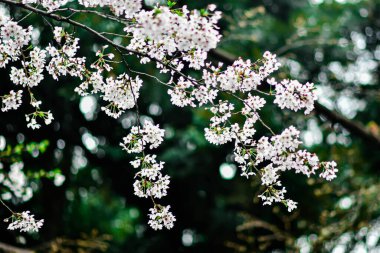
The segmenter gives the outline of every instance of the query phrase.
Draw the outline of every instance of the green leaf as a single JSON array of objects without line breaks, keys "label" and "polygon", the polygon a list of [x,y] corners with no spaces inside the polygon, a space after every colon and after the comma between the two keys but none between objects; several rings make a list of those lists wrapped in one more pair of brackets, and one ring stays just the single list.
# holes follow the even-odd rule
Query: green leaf
[{"label": "green leaf", "polygon": [[201,16],[208,16],[209,12],[205,9],[201,9],[200,12]]},{"label": "green leaf", "polygon": [[174,6],[178,3],[173,1],[168,1],[167,4],[169,8],[175,7]]}]

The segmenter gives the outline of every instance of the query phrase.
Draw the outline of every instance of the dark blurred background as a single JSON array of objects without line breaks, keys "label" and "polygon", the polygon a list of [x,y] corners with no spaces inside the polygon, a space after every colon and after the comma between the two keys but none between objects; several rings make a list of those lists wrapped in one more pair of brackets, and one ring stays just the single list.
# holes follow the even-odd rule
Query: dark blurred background
[{"label": "dark blurred background", "polygon": [[[119,143],[136,121],[135,111],[128,111],[118,120],[113,120],[100,111],[101,105],[96,96],[80,97],[72,91],[79,83],[77,79],[64,78],[57,83],[48,77],[35,89],[37,97],[42,99],[44,108],[52,109],[55,119],[52,124],[33,131],[27,128],[24,116],[31,109],[25,106],[14,112],[0,113],[0,136],[10,145],[48,140],[50,144],[46,152],[33,158],[24,156],[25,170],[31,171],[60,169],[67,179],[57,188],[51,180],[44,179],[34,182],[34,198],[30,201],[13,207],[18,210],[28,210],[45,219],[45,225],[39,234],[29,235],[7,230],[4,222],[0,227],[0,252],[10,245],[45,252],[131,252],[135,253],[174,252],[379,252],[380,222],[380,142],[374,141],[379,136],[380,112],[379,72],[380,48],[380,2],[376,0],[272,0],[254,1],[215,0],[211,1],[180,1],[191,9],[204,7],[214,2],[224,14],[220,24],[223,37],[218,50],[210,55],[212,60],[227,62],[241,56],[247,59],[257,59],[267,50],[279,54],[283,67],[276,76],[315,82],[320,98],[318,102],[330,111],[365,130],[374,140],[328,116],[320,110],[308,116],[268,106],[262,113],[263,118],[277,133],[291,124],[303,130],[304,146],[318,154],[321,160],[336,160],[339,168],[338,178],[329,182],[290,173],[282,176],[290,197],[299,203],[297,210],[289,214],[284,206],[262,206],[257,197],[261,190],[259,180],[240,177],[240,173],[232,161],[232,145],[217,147],[206,142],[202,134],[210,116],[205,111],[177,108],[170,104],[166,88],[153,79],[145,78],[139,105],[142,116],[151,118],[166,129],[166,140],[158,152],[160,159],[166,162],[165,170],[172,178],[169,194],[161,203],[171,205],[177,219],[175,226],[171,231],[154,231],[147,226],[147,214],[152,202],[133,196],[134,169],[128,164],[132,157],[120,149]],[[95,50],[102,45],[98,39],[82,30],[71,29],[80,39],[80,54],[94,60]],[[35,36],[43,46],[51,42],[50,28],[40,16],[32,15],[22,21],[23,25],[31,23],[40,29]],[[102,30],[122,33],[122,27],[95,16],[78,15],[74,19]],[[146,72],[164,79],[151,64],[141,66],[132,55],[128,60],[133,69]],[[0,69],[1,94],[12,89],[8,70]],[[16,19],[24,17],[25,13],[13,7],[10,12]],[[258,125],[257,137],[268,134],[267,130]],[[124,65],[114,65],[116,74],[125,71]],[[0,208],[0,218],[8,217],[5,209]],[[154,1],[146,1],[147,7]]]}]

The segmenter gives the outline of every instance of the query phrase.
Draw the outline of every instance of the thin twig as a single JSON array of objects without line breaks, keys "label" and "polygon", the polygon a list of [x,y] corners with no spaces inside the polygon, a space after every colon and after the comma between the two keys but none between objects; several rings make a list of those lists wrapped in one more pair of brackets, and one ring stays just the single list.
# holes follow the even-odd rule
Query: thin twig
[{"label": "thin twig", "polygon": [[77,9],[69,8],[60,8],[62,9],[57,9],[51,12],[54,13],[66,11],[69,11],[75,14],[80,13],[87,13],[94,14],[101,17],[112,20],[116,21],[123,24],[129,24],[127,23],[132,21],[124,18],[111,15],[102,13],[94,10]]},{"label": "thin twig", "polygon": [[4,206],[13,214],[15,214],[15,212],[5,204],[1,198],[0,199],[0,203]]}]

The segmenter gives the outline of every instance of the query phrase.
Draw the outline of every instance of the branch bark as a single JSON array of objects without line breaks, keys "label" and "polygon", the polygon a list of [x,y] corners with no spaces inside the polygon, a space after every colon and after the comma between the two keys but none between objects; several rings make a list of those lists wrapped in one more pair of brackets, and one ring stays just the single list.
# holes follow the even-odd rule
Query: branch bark
[{"label": "branch bark", "polygon": [[317,102],[316,104],[315,102],[315,112],[319,115],[321,115],[325,117],[332,123],[338,123],[341,125],[352,134],[357,136],[361,138],[365,141],[370,144],[373,144],[377,146],[380,146],[380,138],[379,136],[372,133],[363,125],[359,122],[353,121],[348,119],[336,112],[330,110],[324,106]]},{"label": "branch bark", "polygon": [[13,246],[0,242],[0,250],[1,252],[12,253],[34,253],[35,251],[27,249],[20,248]]}]

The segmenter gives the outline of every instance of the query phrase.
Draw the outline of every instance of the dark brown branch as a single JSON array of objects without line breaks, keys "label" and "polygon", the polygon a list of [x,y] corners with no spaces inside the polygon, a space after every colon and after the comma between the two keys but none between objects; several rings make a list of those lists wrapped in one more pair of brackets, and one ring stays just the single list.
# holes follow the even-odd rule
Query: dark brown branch
[{"label": "dark brown branch", "polygon": [[[346,129],[352,134],[362,139],[368,143],[376,146],[380,147],[380,136],[374,134],[365,128],[361,123],[350,120],[338,113],[329,109],[317,102],[315,102],[315,112],[316,114],[324,117],[332,123],[338,123]],[[225,63],[230,65],[235,61],[236,57],[227,52],[220,50],[214,50],[210,52],[212,56]]]},{"label": "dark brown branch", "polygon": [[68,11],[72,13],[81,13],[94,14],[100,17],[111,20],[116,21],[122,24],[128,24],[128,22],[132,22],[130,20],[122,18],[107,14],[102,13],[98,11],[92,10],[86,10],[70,8],[63,8],[52,11],[52,13],[63,12]]},{"label": "dark brown branch", "polygon": [[369,143],[372,143],[378,146],[380,146],[380,138],[379,136],[372,133],[368,130],[359,122],[354,121],[350,120],[339,114],[335,112],[330,110],[324,106],[319,103],[315,103],[315,112],[319,115],[321,115],[325,117],[332,123],[338,123],[341,125],[351,133],[354,135],[361,137],[362,139]]},{"label": "dark brown branch", "polygon": [[0,242],[0,250],[1,252],[12,253],[34,253],[35,251],[27,249],[20,248],[13,246]]},{"label": "dark brown branch", "polygon": [[82,239],[72,239],[60,237],[55,239],[51,241],[46,242],[36,247],[32,248],[22,248],[4,243],[0,241],[0,252],[11,253],[25,253],[46,252],[52,252],[53,249],[59,249],[63,251],[67,248],[74,248],[79,251],[92,252],[93,250],[97,250],[103,252],[107,250],[109,246],[108,242],[110,239],[110,235],[97,235],[92,234],[90,238],[86,237]]}]

